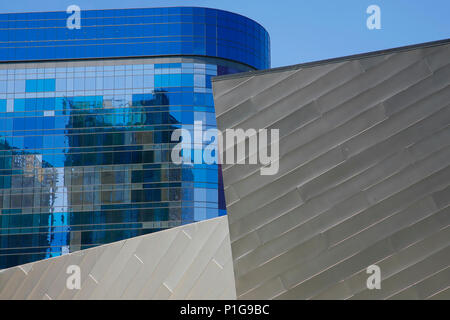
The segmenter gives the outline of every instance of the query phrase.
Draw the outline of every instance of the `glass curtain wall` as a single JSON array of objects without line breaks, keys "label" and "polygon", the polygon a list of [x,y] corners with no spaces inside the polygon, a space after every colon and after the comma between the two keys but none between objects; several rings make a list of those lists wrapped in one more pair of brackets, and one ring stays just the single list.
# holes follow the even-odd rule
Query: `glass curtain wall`
[{"label": "glass curtain wall", "polygon": [[0,14],[0,269],[55,256],[226,214],[221,169],[218,165],[196,164],[175,165],[171,160],[171,151],[176,143],[170,140],[175,129],[186,129],[192,132],[194,121],[201,121],[205,130],[216,127],[211,82],[214,76],[270,67],[270,53],[269,36],[262,26],[246,17],[215,9],[182,7],[106,10],[81,10],[80,29],[67,29],[66,22],[69,15],[65,12],[47,12]]}]

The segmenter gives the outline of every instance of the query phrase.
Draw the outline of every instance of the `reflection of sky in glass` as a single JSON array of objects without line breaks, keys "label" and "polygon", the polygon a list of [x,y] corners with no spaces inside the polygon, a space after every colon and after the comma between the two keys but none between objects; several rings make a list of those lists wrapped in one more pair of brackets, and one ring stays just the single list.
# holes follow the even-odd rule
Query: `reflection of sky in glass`
[{"label": "reflection of sky in glass", "polygon": [[[61,63],[52,68],[34,68],[32,74],[28,69],[0,70],[0,82],[13,83],[19,88],[12,99],[5,91],[0,91],[0,140],[8,144],[15,154],[30,154],[46,174],[40,189],[33,189],[34,199],[41,197],[40,219],[30,221],[15,231],[20,238],[16,245],[22,259],[39,259],[52,257],[92,246],[192,222],[216,217],[225,214],[223,191],[219,191],[218,165],[186,164],[177,167],[170,162],[171,148],[177,143],[170,141],[173,130],[183,128],[194,134],[194,121],[202,121],[204,131],[216,127],[210,77],[249,69],[233,63],[210,59],[209,63],[178,62],[152,64],[150,59],[145,64],[63,67]],[[17,215],[27,214],[36,217],[37,209],[23,207],[18,200],[11,209],[18,210]],[[46,86],[39,83],[40,77],[54,82],[54,91],[44,91]],[[11,187],[1,180],[0,191],[6,194]],[[191,151],[201,155],[205,142]],[[29,242],[32,249],[19,249]],[[22,185],[22,194],[27,186]],[[5,159],[11,157],[0,154]],[[20,159],[12,154],[12,159]]]},{"label": "reflection of sky in glass", "polygon": [[[9,48],[0,48],[0,60],[6,61],[125,57],[129,56],[192,55],[218,57],[244,63],[255,68],[262,69],[270,67],[270,43],[269,36],[262,26],[245,17],[224,11],[205,8],[176,7],[172,8],[148,8],[105,10],[81,10],[81,29],[66,30],[67,12],[54,12],[18,14],[0,14],[0,28],[6,28],[5,32],[0,35],[6,39],[14,39]],[[105,84],[112,87],[111,79],[106,79]],[[120,87],[123,87],[123,79],[117,78]],[[75,83],[76,90],[81,90],[82,86]],[[14,29],[8,20],[14,21]],[[28,18],[34,22],[29,23]],[[51,19],[51,23],[45,19]]]},{"label": "reflection of sky in glass", "polygon": [[[244,17],[221,11],[199,8],[166,8],[158,9],[95,10],[82,12],[82,30],[66,30],[66,12],[59,12],[0,15],[0,40],[9,45],[0,47],[0,60],[20,63],[0,65],[0,268],[24,263],[218,216],[226,213],[220,166],[207,164],[177,165],[171,162],[171,151],[176,142],[171,141],[171,133],[180,127],[193,132],[194,121],[202,121],[205,130],[216,127],[211,80],[215,76],[268,67],[270,63],[269,38],[266,31],[258,24]],[[48,62],[22,63],[25,60],[43,60]],[[69,60],[97,57],[101,60]]]}]

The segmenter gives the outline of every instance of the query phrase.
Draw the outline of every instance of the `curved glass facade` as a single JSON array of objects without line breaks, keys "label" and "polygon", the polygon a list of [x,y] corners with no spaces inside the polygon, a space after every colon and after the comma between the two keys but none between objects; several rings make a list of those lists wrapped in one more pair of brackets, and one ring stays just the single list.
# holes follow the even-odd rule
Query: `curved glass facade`
[{"label": "curved glass facade", "polygon": [[215,9],[191,7],[174,7],[170,8],[153,8],[81,11],[81,28],[71,30],[66,27],[66,21],[69,15],[64,12],[55,12],[0,14],[0,61],[99,58],[174,55],[197,55],[217,57],[244,63],[257,69],[265,69],[270,67],[270,42],[269,35],[261,25],[243,16],[229,12]]},{"label": "curved glass facade", "polygon": [[[96,46],[104,47],[93,56],[87,45],[77,44],[79,49],[61,54],[47,46],[36,51],[32,41],[41,41],[42,33],[28,30],[29,44],[18,48],[21,37],[12,42],[10,37],[17,32],[10,23],[28,18],[28,28],[35,28],[47,18],[47,27],[60,23],[53,19],[66,13],[0,14],[2,21],[8,16],[8,31],[1,33],[1,60],[51,60],[60,57],[63,61],[9,62],[0,64],[0,269],[157,231],[192,222],[216,217],[226,213],[220,169],[217,165],[177,165],[171,162],[170,153],[176,142],[171,141],[172,131],[181,128],[192,131],[194,121],[202,121],[205,130],[216,126],[210,77],[268,66],[268,37],[264,30],[264,42],[246,43],[255,49],[251,54],[216,39],[216,52],[197,51],[191,46],[176,46],[177,50],[191,48],[185,51],[172,51],[163,46],[155,51],[150,47],[111,45],[108,50],[104,45],[104,27],[97,27]],[[99,10],[82,12],[82,26],[90,17],[96,21],[111,16],[129,18],[116,20],[117,34],[123,33],[119,23],[139,24],[148,23],[143,17],[164,17],[176,23],[190,15],[189,30],[196,30],[196,24],[207,26],[206,13],[215,17],[216,25],[228,25],[238,30],[240,20],[252,32],[261,27],[249,19],[223,11],[197,8],[163,8],[161,9]],[[148,37],[172,37],[163,23],[158,31],[145,31]],[[119,59],[75,59],[100,56]],[[233,40],[244,45],[246,38],[237,38]],[[56,33],[57,37],[70,38]]]}]

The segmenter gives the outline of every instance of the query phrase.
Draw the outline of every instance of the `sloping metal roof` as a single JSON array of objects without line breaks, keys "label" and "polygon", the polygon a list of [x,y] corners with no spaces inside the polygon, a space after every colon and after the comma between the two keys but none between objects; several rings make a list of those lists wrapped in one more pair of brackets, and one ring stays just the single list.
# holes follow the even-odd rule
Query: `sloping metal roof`
[{"label": "sloping metal roof", "polygon": [[[445,41],[434,45],[425,44],[402,50],[394,50],[376,54],[218,78],[213,82],[217,121],[219,130],[234,128],[280,129],[280,170],[275,176],[260,176],[260,165],[222,165],[238,299],[325,299],[450,298],[450,205],[450,44]],[[381,290],[368,290],[366,268],[373,263],[381,268]]]},{"label": "sloping metal roof", "polygon": [[223,75],[212,78],[212,81],[217,81],[228,80],[236,78],[245,78],[250,76],[259,75],[267,73],[284,72],[282,71],[296,70],[320,65],[351,60],[361,59],[394,53],[396,53],[414,50],[420,48],[425,48],[444,45],[450,43],[450,37],[449,39],[445,39],[423,43],[410,45],[399,47],[368,52],[357,54],[333,58],[302,63],[274,68],[258,70],[252,70],[252,71]]},{"label": "sloping metal roof", "polygon": [[[0,271],[0,299],[235,299],[274,299],[385,299],[389,298],[450,299],[450,165],[450,43],[353,59],[347,59],[301,68],[295,68],[220,79],[214,83],[218,129],[239,128],[280,128],[280,170],[275,176],[260,176],[259,165],[222,165],[229,216],[197,223]],[[368,290],[366,267],[376,263],[381,269],[381,290]],[[69,290],[66,285],[70,264],[81,268],[81,290]]]},{"label": "sloping metal roof", "polygon": [[[0,299],[174,299],[236,299],[229,236],[228,231],[227,216],[213,219],[97,247],[0,271]],[[69,289],[65,283],[72,274],[66,271],[70,265],[79,266],[81,273],[81,289]]]}]

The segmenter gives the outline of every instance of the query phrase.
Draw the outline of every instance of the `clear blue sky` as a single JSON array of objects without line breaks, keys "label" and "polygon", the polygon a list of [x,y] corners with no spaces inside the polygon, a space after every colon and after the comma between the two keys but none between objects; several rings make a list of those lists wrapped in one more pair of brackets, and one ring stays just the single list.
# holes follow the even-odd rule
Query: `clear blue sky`
[{"label": "clear blue sky", "polygon": [[[126,8],[169,6],[199,6],[217,8],[232,11],[249,17],[261,23],[270,33],[272,46],[272,66],[276,67],[336,57],[442,39],[450,38],[450,0],[444,0],[277,0],[169,0],[163,1],[153,0],[2,0],[0,12],[61,11],[65,11],[68,5],[75,4],[85,9]],[[381,9],[381,30],[368,30],[366,26],[367,17],[366,8],[372,4],[377,4]]]}]

